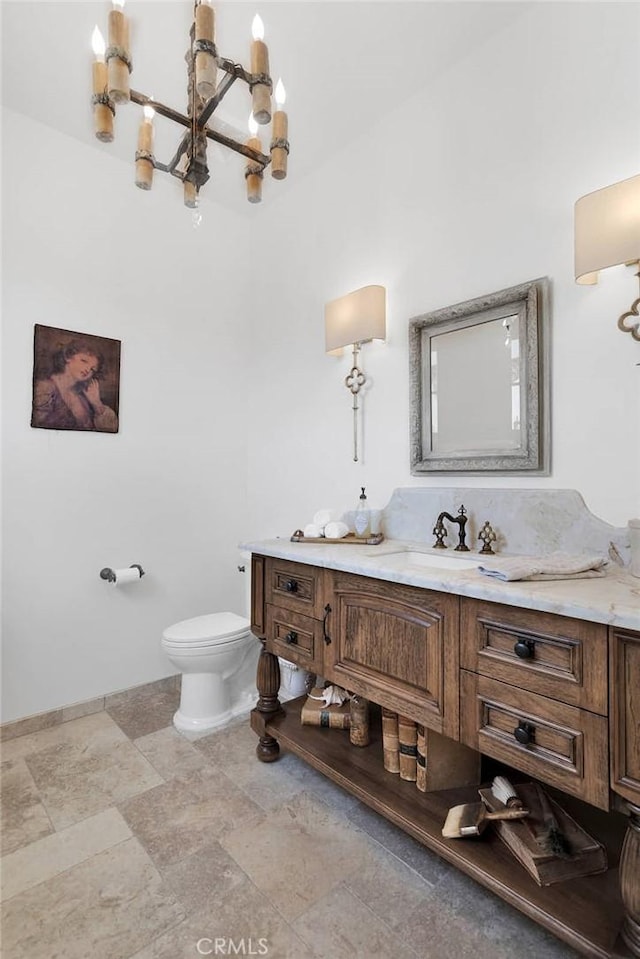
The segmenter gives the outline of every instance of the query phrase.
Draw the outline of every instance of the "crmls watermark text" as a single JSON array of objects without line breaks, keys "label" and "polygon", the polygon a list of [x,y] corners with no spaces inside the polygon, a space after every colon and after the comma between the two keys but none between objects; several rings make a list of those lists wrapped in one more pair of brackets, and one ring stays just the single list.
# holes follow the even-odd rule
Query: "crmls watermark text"
[{"label": "crmls watermark text", "polygon": [[236,940],[228,937],[204,938],[197,941],[196,950],[200,956],[267,956],[269,951],[268,938],[243,938]]}]

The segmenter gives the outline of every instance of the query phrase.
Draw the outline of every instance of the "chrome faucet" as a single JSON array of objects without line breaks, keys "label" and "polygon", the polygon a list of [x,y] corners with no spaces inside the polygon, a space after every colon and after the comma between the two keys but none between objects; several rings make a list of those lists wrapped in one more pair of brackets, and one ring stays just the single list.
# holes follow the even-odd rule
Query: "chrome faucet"
[{"label": "chrome faucet", "polygon": [[447,536],[447,530],[443,521],[445,519],[457,524],[459,528],[459,539],[458,544],[455,548],[456,551],[469,551],[468,547],[465,543],[466,533],[465,526],[468,518],[464,507],[462,504],[456,517],[445,511],[441,512],[437,519],[433,532],[436,537],[434,548],[441,549],[447,548],[443,538]]}]

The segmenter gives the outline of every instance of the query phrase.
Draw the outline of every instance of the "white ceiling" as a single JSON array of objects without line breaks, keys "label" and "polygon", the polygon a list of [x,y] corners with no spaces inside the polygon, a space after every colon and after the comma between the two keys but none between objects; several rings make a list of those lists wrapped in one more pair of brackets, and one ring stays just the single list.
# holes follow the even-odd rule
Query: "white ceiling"
[{"label": "white ceiling", "polygon": [[[262,15],[274,83],[281,75],[286,86],[291,150],[288,181],[278,183],[265,178],[265,199],[319,167],[326,155],[342,148],[385,114],[528,9],[529,3],[380,0],[282,0],[224,0],[215,4],[218,53],[249,68],[250,25],[256,11]],[[2,0],[2,100],[4,105],[132,166],[141,109],[131,103],[118,109],[113,144],[101,144],[93,135],[91,109],[91,33],[96,22],[106,36],[108,0]],[[184,113],[186,98],[186,70],[184,60],[193,8],[189,0],[128,0],[125,9],[131,24],[132,87]],[[233,207],[248,206],[244,197],[244,158],[212,143],[208,153],[211,178],[201,197]],[[230,134],[229,125],[244,136],[251,102],[246,86],[238,80],[210,123]],[[169,121],[156,117],[156,157],[166,163],[173,154],[183,130]],[[263,150],[267,151],[270,128],[262,128]]]}]

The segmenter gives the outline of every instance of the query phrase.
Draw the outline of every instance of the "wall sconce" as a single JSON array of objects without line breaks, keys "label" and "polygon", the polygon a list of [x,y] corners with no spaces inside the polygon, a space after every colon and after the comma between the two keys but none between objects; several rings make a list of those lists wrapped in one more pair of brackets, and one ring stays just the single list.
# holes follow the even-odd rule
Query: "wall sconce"
[{"label": "wall sconce", "polygon": [[[623,264],[640,267],[640,174],[581,197],[575,204],[575,280],[581,284],[594,284],[598,282],[598,271],[613,266]],[[630,333],[634,339],[640,340],[640,323],[631,321],[633,317],[639,318],[640,297],[632,303],[630,309],[618,318],[618,327],[621,331]]]},{"label": "wall sconce", "polygon": [[365,373],[357,366],[361,345],[374,339],[384,340],[386,329],[386,292],[383,286],[374,285],[364,287],[328,303],[325,307],[325,319],[326,353],[340,356],[344,347],[351,346],[353,353],[352,369],[344,380],[353,397],[353,461],[358,462],[358,434],[357,427],[358,395],[366,381]]}]

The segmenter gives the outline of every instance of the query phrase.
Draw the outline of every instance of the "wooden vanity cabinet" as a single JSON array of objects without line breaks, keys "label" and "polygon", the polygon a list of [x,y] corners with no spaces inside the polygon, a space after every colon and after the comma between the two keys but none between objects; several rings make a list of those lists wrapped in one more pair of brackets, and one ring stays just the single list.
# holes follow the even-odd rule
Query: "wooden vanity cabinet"
[{"label": "wooden vanity cabinet", "polygon": [[[583,953],[598,959],[640,955],[640,633],[550,614],[288,561],[253,555],[252,630],[263,642],[257,677],[259,699],[250,721],[259,738],[257,754],[264,763],[277,759],[280,742],[406,832]],[[442,839],[441,829],[449,807],[478,799],[475,786],[424,793],[383,769],[380,729],[373,725],[369,747],[353,747],[346,732],[301,725],[300,713],[303,697],[280,706],[278,655],[540,781],[579,799],[585,827],[608,846],[609,871],[547,887],[538,886],[494,833],[479,842]],[[628,820],[609,810],[614,806],[627,814]]]}]

